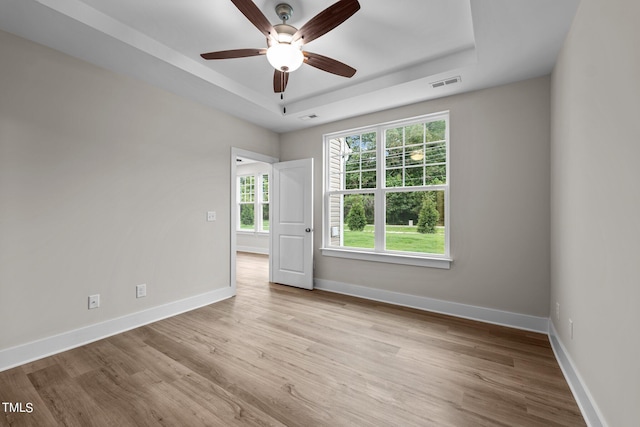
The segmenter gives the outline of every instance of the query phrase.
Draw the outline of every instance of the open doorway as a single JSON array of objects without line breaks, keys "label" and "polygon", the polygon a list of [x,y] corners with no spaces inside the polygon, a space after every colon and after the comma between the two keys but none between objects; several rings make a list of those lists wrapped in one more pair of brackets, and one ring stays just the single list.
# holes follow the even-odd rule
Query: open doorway
[{"label": "open doorway", "polygon": [[238,269],[247,269],[247,263],[254,259],[257,265],[266,266],[266,268],[256,268],[254,273],[260,281],[269,281],[271,277],[269,269],[270,235],[270,188],[272,173],[272,164],[276,163],[279,159],[244,150],[233,148],[231,159],[231,259],[231,285],[235,292],[238,281]]}]

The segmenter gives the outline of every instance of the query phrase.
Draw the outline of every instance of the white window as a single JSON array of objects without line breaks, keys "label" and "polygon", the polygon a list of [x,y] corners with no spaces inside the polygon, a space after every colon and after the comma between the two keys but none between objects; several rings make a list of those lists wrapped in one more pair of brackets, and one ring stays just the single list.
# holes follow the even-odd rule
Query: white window
[{"label": "white window", "polygon": [[444,112],[371,127],[325,135],[325,170],[323,254],[328,255],[449,268],[449,217],[449,113]]},{"label": "white window", "polygon": [[237,197],[238,203],[238,231],[266,232],[269,230],[269,174],[238,176],[238,193]]}]

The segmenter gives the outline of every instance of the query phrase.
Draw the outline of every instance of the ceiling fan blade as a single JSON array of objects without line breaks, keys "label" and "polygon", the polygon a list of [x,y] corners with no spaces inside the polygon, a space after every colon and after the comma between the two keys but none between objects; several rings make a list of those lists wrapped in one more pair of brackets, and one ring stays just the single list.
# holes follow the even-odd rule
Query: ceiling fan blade
[{"label": "ceiling fan blade", "polygon": [[221,59],[239,58],[246,57],[257,56],[266,54],[266,49],[237,49],[233,50],[229,50],[221,51],[206,53],[199,55],[206,60]]},{"label": "ceiling fan blade", "polygon": [[244,14],[246,18],[268,38],[275,38],[275,30],[272,25],[252,0],[231,0],[234,5]]},{"label": "ceiling fan blade", "polygon": [[277,93],[282,93],[285,91],[288,81],[289,77],[289,73],[288,72],[284,72],[277,70],[275,70],[273,84],[274,82],[274,92]]},{"label": "ceiling fan blade", "polygon": [[305,44],[325,34],[338,26],[345,21],[361,8],[358,0],[341,0],[327,8],[314,17],[301,27],[293,36],[293,42],[301,39]]},{"label": "ceiling fan blade", "polygon": [[356,72],[357,70],[341,62],[331,58],[321,55],[309,52],[303,51],[305,57],[304,62],[309,65],[324,71],[341,76],[351,78]]}]

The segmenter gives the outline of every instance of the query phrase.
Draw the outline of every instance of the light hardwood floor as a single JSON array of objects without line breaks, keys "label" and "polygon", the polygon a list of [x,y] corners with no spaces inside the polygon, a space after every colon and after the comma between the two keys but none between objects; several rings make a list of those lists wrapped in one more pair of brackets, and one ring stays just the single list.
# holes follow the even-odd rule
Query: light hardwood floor
[{"label": "light hardwood floor", "polygon": [[0,373],[0,399],[4,402],[32,402],[33,413],[6,413],[0,406],[0,425],[57,426],[152,426],[247,426],[578,426],[585,424],[554,357],[546,336],[323,292],[302,290],[268,283],[266,256],[238,254],[238,293],[234,298],[146,326]]}]

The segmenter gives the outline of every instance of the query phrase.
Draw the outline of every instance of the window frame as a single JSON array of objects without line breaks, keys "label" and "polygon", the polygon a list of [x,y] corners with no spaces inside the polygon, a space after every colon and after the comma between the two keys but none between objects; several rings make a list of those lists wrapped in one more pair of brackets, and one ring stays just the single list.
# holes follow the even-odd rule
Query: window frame
[{"label": "window frame", "polygon": [[[271,178],[270,173],[264,172],[253,172],[255,173],[238,174],[236,177],[236,198],[237,202],[236,215],[237,219],[236,224],[236,231],[241,233],[254,234],[267,234],[271,231],[263,229],[263,210],[265,205],[270,206],[270,188],[268,188],[267,193],[268,198],[266,202],[263,199],[264,191],[263,186],[264,180],[264,176],[267,176],[267,185],[269,186],[271,182]],[[254,220],[253,229],[242,228],[241,213],[241,205],[254,205]],[[253,202],[242,202],[242,187],[241,180],[248,177],[253,177]]]},{"label": "window frame", "polygon": [[[450,243],[450,198],[451,176],[450,137],[450,111],[429,114],[331,133],[323,135],[323,210],[322,245],[321,250],[323,255],[344,258],[449,269],[452,261]],[[445,170],[446,182],[441,184],[401,187],[386,187],[386,131],[391,129],[436,121],[445,120],[445,149],[446,161]],[[444,254],[397,251],[385,249],[386,229],[386,205],[387,194],[399,192],[414,192],[417,191],[444,191]],[[331,153],[330,141],[338,138],[366,134],[375,131],[376,139],[376,188],[345,189],[344,178],[342,180],[342,190],[331,190]],[[335,195],[364,194],[374,193],[374,249],[368,249],[343,246],[345,222],[344,213],[341,204],[340,211],[340,246],[331,246],[330,198]],[[407,144],[403,137],[403,150]],[[346,176],[346,164],[343,174]],[[403,168],[407,165],[403,163]]]}]

